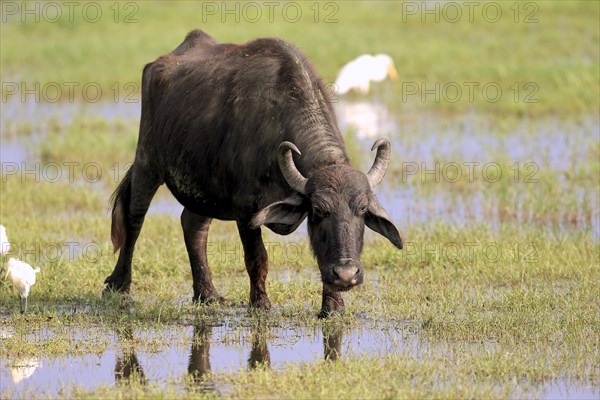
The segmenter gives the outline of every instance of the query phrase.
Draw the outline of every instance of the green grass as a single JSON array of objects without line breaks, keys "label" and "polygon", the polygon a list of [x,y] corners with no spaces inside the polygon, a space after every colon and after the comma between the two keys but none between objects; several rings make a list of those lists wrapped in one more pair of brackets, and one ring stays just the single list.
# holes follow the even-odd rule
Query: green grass
[{"label": "green grass", "polygon": [[[6,360],[100,354],[114,348],[107,333],[129,326],[148,331],[181,330],[193,324],[230,324],[234,331],[246,335],[251,327],[317,329],[340,324],[349,330],[370,329],[364,318],[384,327],[408,320],[415,327],[419,340],[431,347],[424,360],[411,353],[390,353],[383,358],[376,356],[342,357],[341,362],[305,363],[284,368],[232,372],[216,371],[204,378],[227,390],[226,397],[315,397],[320,398],[345,397],[520,397],[523,391],[536,398],[548,381],[566,380],[576,385],[599,384],[600,378],[593,362],[599,357],[600,337],[593,327],[600,325],[600,307],[596,284],[600,278],[600,249],[591,229],[598,172],[597,148],[590,141],[590,149],[558,183],[550,164],[540,169],[535,185],[512,181],[509,161],[499,163],[507,176],[495,184],[481,180],[453,183],[403,179],[394,160],[386,180],[394,188],[414,191],[414,203],[435,204],[439,195],[455,204],[468,204],[472,196],[483,195],[483,219],[460,225],[445,221],[400,225],[406,248],[399,252],[383,239],[370,235],[361,259],[366,269],[366,284],[345,294],[347,314],[329,323],[316,319],[322,295],[317,267],[303,235],[292,238],[295,252],[291,255],[282,251],[289,240],[265,231],[264,239],[270,246],[270,275],[266,286],[275,309],[268,313],[246,314],[249,286],[235,224],[216,221],[211,228],[209,260],[217,289],[232,302],[233,306],[194,306],[191,302],[191,276],[178,218],[170,215],[148,215],[134,257],[132,298],[102,297],[103,281],[116,263],[109,240],[110,224],[108,198],[118,181],[110,169],[113,164],[125,165],[135,152],[135,121],[106,121],[78,117],[69,124],[53,128],[55,122],[47,120],[46,134],[40,138],[40,171],[52,163],[77,162],[75,180],[45,181],[18,174],[2,176],[2,222],[7,228],[15,256],[43,268],[30,297],[30,314],[21,317],[15,289],[6,281],[0,282],[0,327],[15,334],[1,341],[0,358]],[[156,383],[97,388],[92,393],[76,385],[72,396],[81,398],[135,396],[155,398],[185,398],[180,389],[189,385],[188,378],[176,377],[157,387]],[[160,335],[151,339],[133,338],[137,351],[158,352],[174,340]],[[357,164],[370,164],[369,156],[360,140],[348,141]],[[98,182],[82,179],[83,166],[93,161],[104,172]],[[404,147],[395,151],[395,161],[417,144],[406,138]],[[380,375],[385,383],[374,387],[359,377]],[[532,212],[526,225],[518,214],[519,207]],[[499,148],[492,157],[501,161],[505,156]],[[442,154],[432,156],[442,162],[450,160]],[[16,132],[11,138],[28,138],[26,134]],[[74,243],[72,257],[67,243]],[[194,392],[192,396],[214,396]]]},{"label": "green grass", "polygon": [[[81,117],[67,125],[49,130],[40,140],[40,171],[52,163],[77,162],[76,181],[38,182],[32,176],[2,175],[2,221],[15,248],[11,254],[43,269],[30,295],[30,314],[21,317],[15,289],[6,281],[0,282],[0,329],[13,331],[14,335],[1,341],[0,358],[5,360],[102,354],[114,348],[108,333],[129,326],[147,331],[180,330],[195,324],[230,325],[234,331],[247,336],[252,327],[275,328],[326,329],[339,323],[348,330],[370,329],[364,318],[384,328],[408,320],[415,328],[418,338],[430,348],[424,360],[409,352],[375,356],[344,357],[337,363],[321,361],[274,369],[232,372],[216,371],[205,377],[226,390],[225,397],[323,398],[470,397],[521,397],[522,390],[537,398],[548,381],[565,380],[577,385],[599,385],[600,377],[593,361],[599,358],[600,337],[594,328],[600,324],[600,307],[596,284],[600,279],[600,247],[589,225],[594,217],[598,170],[597,145],[577,161],[578,170],[567,172],[558,184],[556,170],[541,168],[535,184],[515,183],[508,177],[494,184],[481,179],[453,184],[408,179],[403,182],[394,160],[386,181],[394,188],[413,191],[415,204],[434,204],[439,196],[452,201],[449,208],[482,194],[483,220],[456,224],[446,221],[399,225],[406,244],[401,252],[382,239],[370,235],[361,259],[366,269],[366,284],[345,294],[347,314],[326,323],[315,318],[322,300],[318,269],[302,234],[288,240],[265,231],[264,239],[270,246],[270,274],[266,286],[274,307],[270,313],[246,314],[249,286],[235,224],[216,221],[211,228],[209,260],[217,289],[232,302],[233,306],[196,306],[191,303],[191,276],[178,217],[167,215],[148,215],[134,255],[132,298],[101,297],[104,279],[113,269],[117,256],[111,252],[108,198],[118,181],[109,166],[128,163],[134,153],[136,132],[133,121],[104,121]],[[187,398],[188,378],[174,377],[166,382],[97,388],[90,392],[81,387],[68,387],[76,398],[124,397]],[[133,338],[137,351],[159,352],[174,341],[159,335],[151,339]],[[81,179],[82,165],[94,161],[104,172],[98,182]],[[361,164],[368,164],[370,157],[359,140],[349,141]],[[414,144],[408,138],[404,148],[395,151],[395,161]],[[518,214],[519,207],[532,212],[528,224]],[[364,376],[379,376],[384,383],[374,387]],[[282,249],[292,239],[295,252],[291,256]],[[510,176],[510,163],[501,162],[503,172]],[[492,157],[502,161],[501,148]],[[66,243],[74,243],[73,258]],[[215,396],[193,392],[191,396]]]},{"label": "green grass", "polygon": [[[394,329],[402,324],[419,343],[420,354],[409,349],[380,356],[366,354],[272,368],[212,372],[202,378],[221,389],[221,394],[200,392],[186,375],[166,380],[87,389],[77,384],[64,388],[74,398],[486,398],[542,397],[547,384],[557,380],[583,387],[599,388],[600,337],[596,327],[600,325],[600,248],[597,231],[600,167],[600,146],[597,141],[599,61],[598,2],[539,2],[538,24],[513,23],[509,2],[501,3],[506,17],[494,25],[477,18],[474,23],[421,23],[417,16],[403,22],[402,3],[338,2],[337,24],[314,23],[310,2],[302,4],[303,22],[289,24],[277,14],[273,22],[222,24],[218,15],[202,19],[200,2],[139,2],[138,24],[113,23],[110,3],[101,3],[106,16],[97,23],[21,23],[13,16],[2,26],[0,63],[4,82],[99,82],[104,100],[112,101],[111,85],[117,82],[122,90],[127,82],[139,83],[143,64],[173,49],[191,28],[201,27],[221,41],[241,42],[259,36],[278,36],[294,42],[304,49],[326,81],[333,81],[341,64],[361,53],[387,52],[394,57],[402,82],[423,82],[430,87],[437,82],[496,82],[506,91],[500,102],[420,102],[419,94],[402,101],[402,84],[377,85],[375,98],[382,100],[401,125],[398,132],[382,133],[395,139],[393,155],[384,190],[409,198],[406,213],[422,212],[400,227],[406,249],[399,251],[377,235],[368,235],[361,261],[366,269],[365,284],[344,294],[348,312],[329,321],[317,320],[322,297],[318,271],[304,234],[286,238],[264,231],[264,240],[270,245],[270,270],[266,285],[274,309],[267,313],[247,313],[249,285],[235,223],[214,221],[210,231],[209,261],[217,289],[232,305],[193,305],[191,275],[178,216],[148,214],[134,255],[131,297],[101,296],[103,281],[117,262],[110,241],[109,197],[134,157],[138,120],[83,115],[62,119],[58,102],[55,115],[27,120],[2,119],[2,143],[18,143],[34,153],[25,166],[41,172],[23,176],[24,169],[1,176],[0,213],[14,249],[10,254],[43,269],[29,297],[30,314],[20,316],[16,291],[8,281],[0,280],[0,333],[0,359],[2,369],[17,359],[97,356],[119,349],[157,353],[171,346],[189,348],[195,339],[182,333],[191,326],[229,325],[232,331],[217,344],[246,346],[256,331],[269,342],[284,328],[318,332]],[[463,178],[468,172],[462,163],[490,159],[501,167],[502,179],[491,183],[477,173],[474,180],[441,181],[406,175],[407,163],[459,162]],[[344,133],[353,164],[364,169],[372,162],[368,143],[351,128]],[[539,103],[514,102],[508,94],[513,83],[537,82]],[[512,164],[538,160],[536,183],[514,182]],[[453,153],[446,146],[478,141],[486,154],[462,148]],[[473,213],[457,224],[446,218],[460,208]],[[63,179],[48,180],[56,163],[61,169]],[[25,397],[53,397],[30,387]],[[2,387],[2,398],[20,397]],[[157,198],[170,196],[163,187]],[[135,337],[130,331],[153,333]],[[291,240],[294,253],[284,252]],[[565,145],[558,156],[551,151]],[[320,3],[322,20],[326,3]],[[565,136],[571,141],[551,141]]]},{"label": "green grass", "polygon": [[[139,86],[143,65],[174,49],[192,28],[202,28],[221,42],[244,42],[256,37],[280,37],[295,43],[305,51],[326,82],[334,82],[337,72],[344,63],[364,53],[389,53],[395,61],[401,78],[392,89],[392,101],[402,109],[423,109],[450,112],[461,112],[473,109],[497,114],[569,116],[594,112],[600,107],[598,91],[600,38],[597,23],[600,12],[600,5],[594,1],[537,2],[537,11],[522,3],[516,24],[514,3],[501,1],[502,16],[497,23],[487,22],[482,13],[484,2],[476,8],[471,23],[466,7],[457,23],[448,22],[445,11],[432,15],[410,14],[402,2],[332,2],[318,3],[319,14],[315,21],[315,3],[299,3],[303,18],[293,23],[282,14],[283,7],[276,9],[270,22],[267,9],[263,8],[260,20],[252,23],[252,15],[240,12],[240,21],[235,24],[233,15],[209,15],[199,2],[179,1],[166,3],[155,2],[121,3],[121,12],[115,24],[112,3],[102,3],[103,15],[97,23],[89,23],[77,13],[72,24],[66,16],[53,24],[42,19],[36,24],[32,16],[21,24],[20,15],[7,16],[9,23],[2,25],[2,55],[3,81],[25,83],[29,89],[40,83],[40,93],[46,84],[54,82],[62,87],[63,101],[68,99],[67,81],[79,83],[74,91],[76,99],[85,100],[81,90],[87,83],[97,83],[102,89],[101,100],[124,102]],[[481,89],[491,83],[502,89],[498,101],[487,100]],[[458,101],[453,102],[454,93],[443,90],[446,84],[458,85],[463,92]],[[126,14],[134,11],[137,23],[123,23]],[[468,94],[469,82],[477,83],[472,100]],[[336,23],[325,23],[326,16],[334,10]],[[532,11],[537,23],[524,23]],[[439,100],[425,91],[432,89],[441,96]],[[139,10],[125,9],[125,4],[136,4]],[[417,86],[415,95],[406,85]],[[488,99],[497,97],[490,91]],[[46,96],[54,99],[54,91]]]},{"label": "green grass", "polygon": [[[600,338],[594,327],[600,324],[596,282],[600,279],[598,243],[585,233],[571,233],[557,237],[539,228],[502,225],[499,231],[476,225],[459,228],[445,224],[423,227],[414,226],[403,232],[409,242],[402,253],[382,240],[368,241],[362,260],[367,270],[365,285],[345,294],[347,314],[336,321],[351,329],[361,329],[365,322],[358,316],[363,314],[383,327],[402,319],[415,322],[420,340],[432,344],[426,360],[407,354],[390,354],[383,358],[366,356],[343,358],[341,362],[292,365],[284,370],[262,369],[232,373],[216,372],[208,376],[221,387],[228,387],[226,397],[322,398],[343,397],[513,397],[525,386],[539,391],[542,383],[556,378],[599,384],[600,377],[593,365],[598,356]],[[76,213],[68,218],[51,216],[64,205],[61,201],[45,205],[47,214],[20,219],[4,217],[12,242],[28,244],[40,240],[40,249],[53,242],[65,241],[64,234],[99,244],[102,254],[97,258],[45,260],[43,249],[23,258],[43,268],[30,297],[30,315],[20,316],[15,290],[7,284],[0,286],[2,328],[12,327],[16,335],[3,341],[0,358],[101,354],[112,346],[103,332],[129,325],[147,330],[176,329],[199,323],[232,324],[232,329],[246,330],[250,326],[326,327],[333,322],[322,322],[315,318],[320,306],[320,284],[305,239],[299,241],[300,256],[291,262],[276,250],[273,254],[267,288],[275,308],[270,313],[251,316],[245,314],[249,285],[240,254],[211,253],[209,258],[218,290],[233,302],[233,307],[191,305],[191,278],[177,217],[148,216],[134,259],[133,299],[123,300],[118,296],[101,297],[102,282],[116,261],[108,244],[109,218],[91,211],[98,205],[91,202],[89,213]],[[178,377],[161,387],[136,385],[102,388],[91,393],[75,391],[75,398],[137,396],[156,398],[185,398],[179,389],[187,384]],[[230,223],[217,223],[212,241],[229,250],[240,246]],[[158,351],[172,341],[158,338],[151,341],[136,340],[136,350]],[[444,251],[444,245],[472,243],[473,255],[463,252],[460,257]],[[503,250],[499,259],[484,252],[483,247],[493,242]],[[516,253],[516,246],[535,244],[535,252]],[[38,329],[53,331],[53,335],[27,337]],[[364,376],[380,376],[382,384],[374,386]],[[20,211],[33,206],[2,203]],[[64,190],[59,184],[51,187],[57,197]],[[291,271],[291,279],[277,279],[284,271]],[[275,235],[267,235],[266,241],[278,240]],[[496,344],[487,351],[483,342]],[[6,185],[24,190],[27,185]],[[17,197],[13,191],[5,199]],[[480,350],[469,350],[472,343]]]}]

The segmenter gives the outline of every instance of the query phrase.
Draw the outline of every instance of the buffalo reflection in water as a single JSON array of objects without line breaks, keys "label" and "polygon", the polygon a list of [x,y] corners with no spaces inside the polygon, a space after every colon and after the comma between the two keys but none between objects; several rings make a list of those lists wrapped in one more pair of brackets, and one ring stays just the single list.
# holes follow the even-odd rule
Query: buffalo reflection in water
[{"label": "buffalo reflection in water", "polygon": [[135,380],[142,384],[146,384],[147,382],[144,372],[138,360],[135,350],[133,336],[133,331],[130,325],[116,331],[117,338],[121,345],[121,354],[117,355],[115,369],[115,382],[118,386],[123,383],[129,383]]},{"label": "buffalo reflection in water", "polygon": [[[202,324],[198,324],[193,327],[193,336],[187,370],[190,378],[191,384],[188,389],[193,391],[212,392],[216,391],[215,383],[210,379],[211,366],[210,361],[210,350],[213,326]],[[129,326],[116,331],[117,338],[121,345],[121,353],[117,355],[115,369],[115,384],[129,383],[135,380],[143,385],[147,384],[147,379],[135,351],[132,328]],[[268,344],[269,329],[257,328],[251,332],[251,348],[247,363],[248,369],[255,369],[259,367],[271,368],[271,357]],[[328,332],[323,332],[324,359],[334,361],[340,358],[343,333],[343,329],[334,329]]]},{"label": "buffalo reflection in water", "polygon": [[334,361],[338,360],[341,355],[341,347],[343,335],[343,330],[339,328],[334,328],[332,332],[327,333],[323,332],[324,354],[325,360],[329,360]]}]

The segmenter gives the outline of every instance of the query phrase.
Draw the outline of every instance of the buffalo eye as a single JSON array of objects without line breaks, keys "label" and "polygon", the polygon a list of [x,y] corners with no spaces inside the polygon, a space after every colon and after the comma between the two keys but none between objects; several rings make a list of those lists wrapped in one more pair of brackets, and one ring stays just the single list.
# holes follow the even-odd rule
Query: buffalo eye
[{"label": "buffalo eye", "polygon": [[368,208],[368,205],[366,204],[359,206],[358,211],[359,215],[362,215],[366,213]]},{"label": "buffalo eye", "polygon": [[329,211],[325,210],[322,208],[318,206],[313,206],[313,214],[316,218],[321,219],[327,218],[330,214]]}]

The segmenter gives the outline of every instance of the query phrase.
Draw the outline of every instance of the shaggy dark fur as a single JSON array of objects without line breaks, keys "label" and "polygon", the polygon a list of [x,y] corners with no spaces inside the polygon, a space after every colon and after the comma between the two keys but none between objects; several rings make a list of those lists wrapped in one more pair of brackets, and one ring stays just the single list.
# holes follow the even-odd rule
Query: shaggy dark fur
[{"label": "shaggy dark fur", "polygon": [[[322,82],[304,55],[296,47],[277,39],[258,39],[242,45],[218,43],[203,31],[195,30],[172,52],[145,66],[142,79],[142,111],[137,151],[133,165],[113,195],[112,239],[115,250],[121,250],[115,269],[106,280],[108,290],[128,291],[131,281],[131,257],[147,210],[157,188],[164,183],[183,206],[182,225],[194,282],[194,300],[208,301],[222,300],[213,286],[206,258],[206,242],[211,218],[237,221],[251,283],[250,304],[266,310],[271,306],[265,290],[268,261],[260,231],[261,224],[280,234],[290,234],[308,215],[311,244],[320,268],[324,284],[322,316],[344,309],[339,292],[363,281],[360,259],[365,224],[388,238],[398,247],[402,246],[399,234],[373,195],[365,174],[350,167],[343,140],[337,125],[333,108]],[[278,146],[285,141],[293,142],[303,154],[294,156],[295,166],[308,180],[306,193],[298,193],[289,186],[281,171],[277,157]],[[358,272],[349,277],[348,268]]]}]

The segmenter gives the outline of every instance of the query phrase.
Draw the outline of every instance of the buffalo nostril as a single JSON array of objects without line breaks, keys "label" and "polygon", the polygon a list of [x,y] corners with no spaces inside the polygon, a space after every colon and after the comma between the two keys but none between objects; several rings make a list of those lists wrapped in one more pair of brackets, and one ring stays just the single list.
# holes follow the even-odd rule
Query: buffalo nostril
[{"label": "buffalo nostril", "polygon": [[360,272],[360,268],[355,266],[353,267],[333,267],[333,273],[336,278],[345,283],[352,284],[357,284],[357,276]]}]

